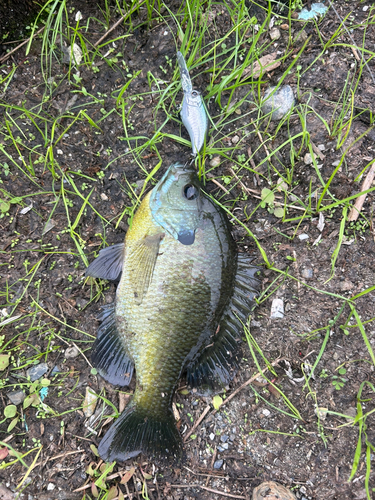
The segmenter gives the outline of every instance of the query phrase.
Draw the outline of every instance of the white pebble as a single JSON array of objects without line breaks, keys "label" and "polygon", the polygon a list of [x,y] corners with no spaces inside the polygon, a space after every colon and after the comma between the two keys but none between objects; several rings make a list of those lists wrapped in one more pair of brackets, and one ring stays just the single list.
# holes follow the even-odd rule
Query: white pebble
[{"label": "white pebble", "polygon": [[271,310],[270,319],[275,319],[284,318],[284,304],[282,299],[273,299],[271,307]]}]

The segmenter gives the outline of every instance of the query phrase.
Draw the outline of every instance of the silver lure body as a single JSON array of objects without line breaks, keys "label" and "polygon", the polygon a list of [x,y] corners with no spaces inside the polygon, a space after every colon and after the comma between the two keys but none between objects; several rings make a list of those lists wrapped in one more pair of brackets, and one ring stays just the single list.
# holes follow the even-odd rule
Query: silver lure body
[{"label": "silver lure body", "polygon": [[192,145],[192,151],[194,155],[198,154],[203,146],[208,129],[208,118],[201,94],[197,91],[193,90],[191,81],[183,55],[179,51],[177,54],[184,96],[181,112],[181,119],[189,134]]}]

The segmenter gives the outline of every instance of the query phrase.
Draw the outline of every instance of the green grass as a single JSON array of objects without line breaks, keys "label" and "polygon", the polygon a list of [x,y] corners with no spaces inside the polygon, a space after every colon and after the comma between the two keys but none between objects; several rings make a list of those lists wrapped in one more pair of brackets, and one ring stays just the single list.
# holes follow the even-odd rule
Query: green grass
[{"label": "green grass", "polygon": [[[168,165],[163,158],[164,145],[172,142],[188,153],[191,144],[183,136],[178,110],[181,99],[181,87],[177,65],[168,56],[158,68],[130,68],[124,48],[135,29],[153,29],[161,24],[174,34],[174,46],[184,53],[194,84],[203,76],[207,84],[202,90],[211,120],[210,134],[196,164],[202,182],[209,184],[212,178],[226,187],[212,196],[225,210],[244,241],[254,245],[272,278],[258,301],[260,306],[269,302],[280,287],[293,284],[311,290],[319,299],[336,300],[339,310],[327,318],[324,326],[305,332],[303,339],[320,342],[309,369],[302,363],[305,378],[304,393],[315,409],[320,408],[320,397],[313,375],[317,376],[333,329],[337,327],[347,335],[359,335],[367,353],[366,361],[375,365],[375,357],[368,330],[373,324],[372,312],[365,318],[357,311],[375,288],[371,287],[349,297],[330,287],[337,275],[337,267],[346,237],[353,232],[360,237],[373,231],[372,215],[361,214],[355,226],[347,222],[349,210],[360,194],[361,180],[373,162],[360,167],[354,183],[356,193],[341,199],[334,194],[333,187],[353,148],[375,125],[372,111],[358,108],[355,103],[362,81],[375,54],[365,44],[365,35],[374,23],[374,7],[368,9],[366,23],[350,24],[349,13],[328,38],[321,33],[319,20],[313,22],[320,44],[318,53],[304,70],[302,64],[311,39],[296,48],[291,29],[299,31],[304,27],[286,11],[276,19],[276,25],[289,24],[289,35],[285,51],[277,56],[283,70],[277,89],[288,79],[297,86],[298,102],[293,110],[274,126],[261,112],[263,87],[269,80],[266,70],[256,76],[248,72],[263,56],[275,50],[265,33],[273,14],[269,4],[262,21],[252,17],[244,0],[225,0],[219,8],[215,1],[192,0],[174,12],[160,0],[133,1],[112,6],[105,2],[97,18],[76,18],[76,13],[65,1],[51,0],[45,4],[33,28],[35,32],[44,24],[46,29],[37,38],[40,45],[40,66],[42,74],[37,102],[25,98],[13,105],[6,99],[19,69],[14,65],[2,65],[0,75],[0,154],[3,159],[0,165],[0,223],[8,227],[22,209],[32,206],[33,216],[47,228],[47,224],[58,218],[59,230],[55,240],[47,234],[20,243],[21,236],[14,228],[7,240],[7,248],[0,250],[2,283],[0,291],[0,308],[7,313],[0,320],[0,367],[8,363],[0,381],[0,388],[5,392],[22,388],[28,394],[25,403],[48,418],[62,419],[67,412],[57,412],[41,399],[42,384],[23,379],[16,382],[4,373],[14,374],[40,361],[47,362],[74,341],[86,357],[93,338],[76,321],[70,321],[60,310],[54,315],[40,300],[40,291],[47,281],[41,277],[41,269],[53,270],[59,258],[71,258],[74,264],[65,289],[73,282],[91,295],[84,309],[104,297],[109,285],[102,280],[83,279],[83,270],[102,247],[108,245],[108,232],[126,222],[130,224],[142,197]],[[274,236],[291,245],[300,228],[322,214],[333,219],[338,231],[333,244],[329,279],[317,288],[301,279],[293,266],[279,270],[272,261],[271,246],[257,237],[254,225],[264,214],[264,208],[273,218]],[[328,121],[311,103],[320,91],[302,86],[303,77],[325,61],[327,51],[353,49],[360,53],[360,61],[354,59],[336,102],[324,102],[332,111]],[[100,145],[105,127],[112,118],[122,125],[119,154],[97,148],[95,156],[106,159],[98,172],[84,171],[60,162],[58,150],[74,139],[74,132],[83,130]],[[111,215],[100,213],[97,197],[114,161],[134,166],[139,178],[145,181],[140,191],[128,178],[116,179],[127,199],[124,207],[116,207]],[[370,499],[370,455],[375,449],[368,437],[366,422],[374,410],[363,412],[361,406],[364,390],[375,391],[370,383],[361,381],[356,418],[349,424],[358,428],[358,439],[350,480],[355,478],[361,459],[365,464],[365,489]],[[339,159],[328,178],[322,176],[307,124],[310,117],[316,118],[332,140]],[[0,466],[9,470],[16,465],[21,465],[24,474],[18,492],[26,488],[27,479],[40,458],[41,447],[16,449],[2,439],[0,446],[8,448],[9,456]],[[113,499],[118,487],[110,481],[112,467],[101,470],[96,455],[87,473],[91,479],[90,490],[84,490],[84,498]],[[276,384],[269,379],[269,384],[280,393],[281,400],[272,408],[290,419],[290,436],[295,421],[304,418],[301,409],[287,394],[282,379]],[[119,72],[121,78],[115,89],[88,91],[84,83],[84,73]],[[9,409],[0,417],[10,433],[27,436],[23,411],[27,406]],[[245,331],[255,371],[272,365],[246,326]],[[135,105],[152,105],[151,134],[139,134]],[[348,146],[346,142],[355,122],[366,111],[370,116],[368,128]],[[64,68],[61,64],[62,46],[70,47],[70,55],[74,44],[80,47],[83,56],[78,68],[72,59]],[[301,192],[299,175],[306,152],[312,157],[308,192]],[[118,412],[104,392],[99,395],[102,413],[93,430],[99,429],[107,413]],[[27,180],[34,191],[26,194],[12,191],[7,182],[13,176]],[[77,388],[78,374],[66,397],[71,397],[70,413],[82,408],[83,400]],[[89,213],[95,214],[101,225],[100,233],[86,236],[83,219]],[[49,390],[59,390],[67,376],[66,372],[43,379]],[[349,28],[354,34],[364,27],[361,46],[342,42]],[[121,35],[114,31],[99,43],[100,37],[122,16]],[[317,413],[316,431],[325,445],[327,441],[325,425]],[[23,273],[16,278],[12,267],[20,255],[25,256]],[[221,28],[221,13],[211,19],[208,13],[223,10],[229,22],[227,30]],[[142,498],[147,498],[147,475],[136,471],[143,486]],[[67,85],[64,103],[54,97]],[[218,157],[221,165],[209,166],[213,157]],[[147,82],[139,92],[137,85],[142,77]],[[254,189],[248,187],[253,178],[259,179]],[[151,154],[157,160],[153,167],[148,160]],[[227,139],[237,135],[239,139],[235,144]],[[256,397],[268,402],[260,390]],[[89,143],[82,139],[82,150]]]}]

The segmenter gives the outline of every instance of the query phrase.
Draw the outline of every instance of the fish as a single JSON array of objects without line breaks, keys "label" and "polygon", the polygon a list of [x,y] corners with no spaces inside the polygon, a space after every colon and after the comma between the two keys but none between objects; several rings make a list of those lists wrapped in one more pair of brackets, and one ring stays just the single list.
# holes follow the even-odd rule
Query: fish
[{"label": "fish", "polygon": [[183,123],[189,134],[192,146],[192,151],[193,155],[197,155],[201,150],[208,132],[209,124],[208,116],[204,104],[203,99],[200,92],[193,89],[190,77],[184,57],[178,50],[177,54],[182,86],[184,94],[180,115]]},{"label": "fish", "polygon": [[116,292],[115,302],[103,307],[98,318],[101,322],[91,353],[92,364],[106,381],[119,386],[129,386],[134,369],[136,373],[136,388],[129,404],[102,438],[98,448],[99,456],[106,461],[123,461],[142,453],[156,460],[178,462],[183,458],[183,445],[172,410],[173,396],[180,378],[184,372],[190,387],[197,389],[198,394],[215,394],[231,382],[237,370],[243,326],[255,305],[255,297],[259,288],[258,267],[252,264],[252,258],[238,252],[225,211],[206,194],[194,168],[189,164],[175,163],[170,166],[157,184],[143,199],[126,234],[124,242],[103,249],[86,270],[86,276],[115,280],[121,275]]}]

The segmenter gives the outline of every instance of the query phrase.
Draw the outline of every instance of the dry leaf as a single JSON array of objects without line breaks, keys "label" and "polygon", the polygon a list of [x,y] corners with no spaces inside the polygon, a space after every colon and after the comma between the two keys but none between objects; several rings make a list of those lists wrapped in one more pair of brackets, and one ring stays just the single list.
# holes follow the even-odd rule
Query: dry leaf
[{"label": "dry leaf", "polygon": [[245,69],[242,76],[242,80],[246,79],[252,76],[254,78],[258,78],[260,74],[265,72],[269,72],[281,65],[281,62],[279,61],[274,62],[277,56],[276,52],[269,54],[262,57],[257,61],[256,61]]}]

